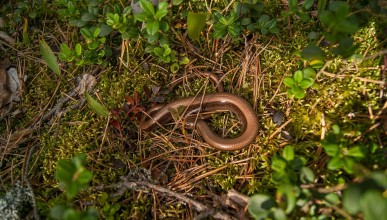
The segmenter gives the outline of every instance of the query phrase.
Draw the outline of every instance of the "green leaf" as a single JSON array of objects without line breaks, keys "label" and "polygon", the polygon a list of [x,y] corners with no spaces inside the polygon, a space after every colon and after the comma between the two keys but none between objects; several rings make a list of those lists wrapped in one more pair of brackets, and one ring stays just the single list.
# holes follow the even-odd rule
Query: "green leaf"
[{"label": "green leaf", "polygon": [[155,15],[155,11],[153,6],[151,2],[147,0],[140,0],[140,6],[144,11],[147,15],[151,15],[151,16]]},{"label": "green leaf", "polygon": [[229,26],[228,25],[227,30],[228,32],[232,38],[235,38],[239,36],[240,32],[240,27],[238,25],[234,24]]},{"label": "green leaf", "polygon": [[374,190],[370,190],[370,191],[365,192],[363,196],[361,197],[359,202],[361,211],[363,212],[364,218],[364,219],[369,220],[375,220],[385,218],[381,216],[387,216],[387,198],[383,198],[382,193]]},{"label": "green leaf", "polygon": [[55,55],[54,54],[51,49],[46,42],[43,39],[39,41],[40,52],[41,51],[43,58],[50,69],[59,76],[61,76],[60,68]]},{"label": "green leaf", "polygon": [[29,14],[29,17],[34,19],[34,17],[35,19],[37,15],[37,11],[36,10],[32,10]]},{"label": "green leaf", "polygon": [[323,67],[325,63],[323,60],[311,60],[309,64],[312,68],[319,69]]},{"label": "green leaf", "polygon": [[88,4],[89,7],[93,7],[101,5],[103,3],[99,0],[90,0]]},{"label": "green leaf", "polygon": [[300,83],[303,79],[303,72],[299,70],[297,71],[296,71],[293,77],[294,81]]},{"label": "green leaf", "polygon": [[100,26],[100,30],[99,37],[104,37],[109,35],[112,31],[112,27],[108,25],[103,24]]},{"label": "green leaf", "polygon": [[158,10],[155,15],[155,18],[159,20],[159,21],[164,17],[167,15],[168,11],[166,10]]},{"label": "green leaf", "polygon": [[188,64],[190,62],[189,58],[185,57],[183,57],[179,62],[179,64],[184,65]]},{"label": "green leaf", "polygon": [[101,104],[93,98],[87,93],[86,92],[86,97],[89,107],[96,113],[101,116],[107,117],[109,114],[109,113],[108,109]]},{"label": "green leaf", "polygon": [[94,32],[93,33],[93,38],[97,38],[98,37],[101,30],[99,29],[101,28],[95,28]]},{"label": "green leaf", "polygon": [[157,56],[162,57],[164,52],[163,48],[157,47],[153,49],[153,51]]},{"label": "green leaf", "polygon": [[100,45],[101,44],[97,41],[96,41],[94,42],[93,42],[89,44],[88,43],[88,47],[90,50],[94,50],[97,49]]},{"label": "green leaf", "polygon": [[83,13],[81,17],[81,20],[86,22],[94,20],[96,18],[95,15],[94,15],[90,13]]},{"label": "green leaf", "polygon": [[314,2],[314,0],[305,0],[302,5],[302,7],[304,10],[308,10],[313,6]]},{"label": "green leaf", "polygon": [[335,193],[330,193],[324,196],[326,197],[324,198],[328,203],[330,205],[338,205],[340,202],[340,197]]},{"label": "green leaf", "polygon": [[245,17],[247,18],[242,18],[241,21],[241,25],[247,26],[248,25],[252,23],[251,18]]},{"label": "green leaf", "polygon": [[332,129],[334,134],[338,135],[340,132],[340,128],[337,124],[333,124],[335,125],[332,125]]},{"label": "green leaf", "polygon": [[[94,208],[88,208],[85,213],[82,219],[83,220],[95,220],[100,219],[99,216],[98,211]],[[120,209],[120,205],[119,204],[115,204],[114,207],[115,207],[119,206],[118,207],[118,208],[114,210],[117,211]]]},{"label": "green leaf", "polygon": [[63,205],[58,205],[54,207],[50,210],[50,217],[52,217],[54,219],[62,219],[64,213],[67,209],[67,207]]},{"label": "green leaf", "polygon": [[227,21],[228,25],[231,25],[235,23],[238,19],[239,18],[235,13],[231,12],[231,15],[227,18],[228,22]]},{"label": "green leaf", "polygon": [[148,34],[151,35],[155,35],[159,30],[159,21],[155,20],[157,21],[149,21],[147,24],[146,29]]},{"label": "green leaf", "polygon": [[362,147],[358,146],[356,146],[348,150],[347,155],[350,156],[358,158],[364,158],[365,156],[363,152],[363,151]]},{"label": "green leaf", "polygon": [[177,63],[173,63],[170,67],[170,69],[172,73],[176,73],[179,69],[179,64]]},{"label": "green leaf", "polygon": [[302,167],[301,170],[300,178],[303,183],[312,183],[314,181],[315,177],[313,171],[308,167]]},{"label": "green leaf", "polygon": [[293,146],[289,145],[287,145],[284,149],[282,153],[282,157],[286,160],[288,161],[292,161],[294,158],[294,151]]},{"label": "green leaf", "polygon": [[222,38],[226,36],[228,32],[227,31],[227,26],[225,26],[220,23],[215,23],[213,27],[214,27],[213,36],[216,39]]},{"label": "green leaf", "polygon": [[293,87],[295,84],[296,82],[292,79],[294,78],[290,78],[288,77],[284,79],[283,82],[286,86],[291,87]]},{"label": "green leaf", "polygon": [[302,89],[298,87],[294,87],[292,88],[293,92],[295,98],[300,99],[304,98],[306,94],[305,90]]},{"label": "green leaf", "polygon": [[172,50],[168,47],[164,47],[164,51],[163,56],[168,56],[170,54]]},{"label": "green leaf", "polygon": [[55,175],[56,179],[65,184],[65,185],[70,183],[72,179],[73,174],[76,170],[75,166],[69,161],[67,160],[59,160],[57,164],[56,171]]},{"label": "green leaf", "polygon": [[307,37],[309,38],[307,39],[313,40],[317,40],[319,38],[319,34],[317,32],[311,31],[313,32],[309,32],[309,33]]},{"label": "green leaf", "polygon": [[348,157],[344,157],[343,159],[342,157],[342,162],[344,170],[348,173],[352,174],[354,171],[355,164],[356,164],[354,160],[352,159],[354,158]]},{"label": "green leaf", "polygon": [[344,1],[333,1],[329,3],[328,9],[335,12],[335,14],[339,16],[339,18],[344,18],[348,15],[349,11],[349,4]]},{"label": "green leaf", "polygon": [[182,0],[172,0],[172,4],[174,5],[178,5],[182,3],[184,1]]},{"label": "green leaf", "polygon": [[307,162],[305,158],[303,157],[297,156],[299,157],[294,157],[296,158],[292,161],[291,162],[291,168],[294,170],[300,170],[306,163]]},{"label": "green leaf", "polygon": [[279,208],[273,208],[270,210],[269,217],[270,219],[281,220],[286,220],[287,218],[286,214],[283,209]]},{"label": "green leaf", "polygon": [[169,24],[168,23],[164,21],[160,21],[159,27],[163,32],[167,32],[169,29]]},{"label": "green leaf", "polygon": [[77,211],[71,208],[69,208],[65,210],[61,219],[68,220],[82,219],[81,218],[81,214]]},{"label": "green leaf", "polygon": [[333,136],[329,136],[321,142],[322,145],[324,149],[326,154],[332,157],[336,157],[339,154],[340,150],[339,145],[335,142],[333,138],[330,138]]},{"label": "green leaf", "polygon": [[264,14],[265,15],[261,15],[258,21],[258,25],[261,27],[265,25],[270,19],[270,17],[268,15]]},{"label": "green leaf", "polygon": [[327,165],[327,168],[331,170],[335,170],[340,169],[343,165],[343,163],[342,158],[338,157],[332,157],[334,158],[330,159]]},{"label": "green leaf", "polygon": [[81,28],[80,31],[83,37],[88,38],[86,39],[91,39],[92,37],[92,31],[91,33],[90,29],[86,28]]},{"label": "green leaf", "polygon": [[287,164],[285,160],[280,157],[276,156],[272,158],[272,162],[271,167],[274,171],[281,172],[285,172],[286,166]]},{"label": "green leaf", "polygon": [[324,10],[325,10],[327,4],[327,0],[318,0],[318,6],[317,4],[318,14],[319,14]]},{"label": "green leaf", "polygon": [[86,23],[87,25],[87,22],[80,20],[82,19],[69,18],[69,24],[74,26],[81,27],[83,27]]},{"label": "green leaf", "polygon": [[277,196],[282,197],[284,197],[287,204],[285,212],[286,213],[288,214],[295,208],[296,204],[297,195],[299,194],[299,190],[297,187],[290,185],[283,185],[279,187],[277,191]]},{"label": "green leaf", "polygon": [[75,50],[76,54],[78,57],[82,55],[82,48],[81,44],[77,43],[75,47]]},{"label": "green leaf", "polygon": [[376,183],[382,187],[387,188],[387,174],[384,173],[379,171],[375,171],[371,173],[371,177]]},{"label": "green leaf", "polygon": [[61,52],[67,55],[71,55],[72,53],[72,51],[67,44],[63,43],[60,45],[61,51]]},{"label": "green leaf", "polygon": [[205,26],[206,23],[207,13],[195,13],[189,12],[188,15],[187,19],[187,23],[188,35],[190,39],[197,41],[199,41],[199,37],[201,32]]},{"label": "green leaf", "polygon": [[148,37],[148,42],[151,44],[156,42],[159,38],[159,33],[157,33]]},{"label": "green leaf", "polygon": [[128,7],[125,7],[123,11],[123,15],[127,16],[131,14],[132,12],[132,8],[130,6],[126,6]]},{"label": "green leaf", "polygon": [[289,7],[290,11],[297,11],[298,9],[297,10],[298,0],[289,0]]},{"label": "green leaf", "polygon": [[248,210],[251,216],[256,219],[263,219],[267,217],[268,213],[269,210],[273,208],[277,205],[274,199],[271,197],[267,195],[261,194],[257,194],[250,197],[248,206]]},{"label": "green leaf", "polygon": [[233,4],[234,12],[239,15],[243,15],[248,13],[250,7],[249,7],[250,5],[248,3],[236,2]]},{"label": "green leaf", "polygon": [[158,4],[158,5],[157,9],[160,10],[167,10],[168,7],[168,3],[165,1],[160,1]]},{"label": "green leaf", "polygon": [[342,32],[352,34],[356,32],[359,28],[357,24],[353,21],[346,19],[342,19],[344,20],[340,20],[336,23],[335,30],[339,31],[337,32]]},{"label": "green leaf", "polygon": [[299,84],[299,85],[302,89],[306,89],[310,87],[314,84],[314,81],[309,79],[306,79],[302,80]]},{"label": "green leaf", "polygon": [[279,184],[284,182],[288,182],[288,178],[287,174],[283,171],[281,172],[273,172],[272,174],[271,181],[276,184]]},{"label": "green leaf", "polygon": [[93,176],[92,174],[93,173],[87,170],[85,170],[81,172],[78,176],[76,180],[78,182],[83,185],[87,184],[91,181]]},{"label": "green leaf", "polygon": [[155,18],[159,20],[167,15],[168,11],[167,9],[168,5],[168,3],[166,2],[160,2],[158,5],[158,9],[155,15]]},{"label": "green leaf", "polygon": [[327,28],[332,28],[332,26],[334,26],[336,21],[335,20],[335,16],[333,12],[325,10],[321,11],[318,15],[318,17],[323,25]]},{"label": "green leaf", "polygon": [[229,19],[227,19],[223,16],[219,18],[219,21],[222,25],[227,26],[229,25],[228,20]]},{"label": "green leaf", "polygon": [[292,94],[294,94],[299,93],[305,90],[303,89],[297,85],[295,85],[291,88]]},{"label": "green leaf", "polygon": [[339,41],[339,45],[333,49],[333,51],[335,55],[339,55],[345,58],[346,58],[350,57],[354,55],[355,51],[358,47],[358,45],[354,45],[353,43],[353,39],[350,37],[345,37]]},{"label": "green leaf", "polygon": [[148,20],[148,16],[145,12],[141,12],[135,15],[135,19],[139,21],[146,22]]},{"label": "green leaf", "polygon": [[303,78],[305,79],[309,79],[313,81],[313,83],[316,77],[316,72],[313,68],[309,67],[308,67],[304,69],[303,70]]},{"label": "green leaf", "polygon": [[308,46],[303,49],[301,53],[302,57],[308,60],[317,60],[315,59],[323,60],[323,59],[325,55],[321,48],[315,45],[311,44],[308,45]]},{"label": "green leaf", "polygon": [[360,207],[359,203],[362,191],[359,185],[349,185],[349,186],[343,193],[343,201],[342,199],[344,209],[349,213],[353,215],[357,213],[360,209]]},{"label": "green leaf", "polygon": [[71,162],[75,165],[76,169],[83,169],[83,168],[86,163],[86,158],[87,158],[85,154],[79,154],[75,156],[74,156]]}]

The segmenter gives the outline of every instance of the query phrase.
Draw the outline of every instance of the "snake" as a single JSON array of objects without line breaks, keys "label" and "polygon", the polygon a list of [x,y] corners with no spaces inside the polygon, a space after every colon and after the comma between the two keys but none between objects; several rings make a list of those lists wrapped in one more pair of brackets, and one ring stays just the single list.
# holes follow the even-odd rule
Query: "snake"
[{"label": "snake", "polygon": [[[258,119],[251,105],[243,98],[233,94],[229,93],[223,91],[223,87],[218,78],[214,73],[207,72],[203,73],[189,75],[184,78],[179,79],[174,82],[168,90],[169,91],[184,80],[199,76],[205,76],[215,83],[218,93],[201,94],[194,96],[180,99],[172,101],[163,105],[157,105],[151,108],[141,117],[139,125],[140,129],[146,131],[151,131],[164,124],[173,121],[173,113],[171,109],[185,108],[182,115],[185,119],[185,127],[192,129],[196,129],[205,142],[216,149],[223,151],[233,151],[242,149],[250,145],[257,137],[259,129]],[[225,112],[230,111],[236,115],[241,124],[240,132],[238,136],[231,138],[224,138],[213,132],[204,120],[206,117],[193,117],[193,115],[215,112]]]}]

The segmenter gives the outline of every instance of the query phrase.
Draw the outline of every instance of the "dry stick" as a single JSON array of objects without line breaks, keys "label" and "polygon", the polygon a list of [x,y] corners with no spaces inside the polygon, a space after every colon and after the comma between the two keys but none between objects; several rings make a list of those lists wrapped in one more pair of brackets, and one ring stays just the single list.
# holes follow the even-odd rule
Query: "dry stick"
[{"label": "dry stick", "polygon": [[277,95],[280,89],[282,84],[285,77],[286,76],[283,76],[275,92],[272,97],[269,101],[268,103],[272,103],[272,102]]},{"label": "dry stick", "polygon": [[[381,75],[382,81],[386,81],[386,77],[387,63],[387,54],[384,55],[383,64],[384,64],[383,67],[380,72],[381,72]],[[382,97],[384,96],[384,89],[381,89],[380,92],[380,96],[379,96],[382,101]]]},{"label": "dry stick", "polygon": [[24,177],[23,177],[29,191],[30,191],[31,201],[34,212],[34,216],[35,220],[39,220],[40,218],[37,206],[33,189],[29,182],[28,175],[28,168],[30,159],[32,155],[32,152],[34,152],[36,145],[35,145],[31,147],[28,153],[28,155],[26,159],[25,171],[24,172]]},{"label": "dry stick", "polygon": [[351,220],[353,219],[351,215],[346,212],[345,210],[333,205],[334,206],[331,206],[335,211],[344,217],[345,217],[345,219]]},{"label": "dry stick", "polygon": [[277,129],[276,130],[276,131],[272,133],[269,137],[269,141],[270,140],[282,130],[282,128],[283,128],[293,120],[292,118],[290,119],[283,124]]},{"label": "dry stick", "polygon": [[347,77],[353,77],[353,78],[364,82],[368,82],[378,84],[384,85],[387,83],[385,82],[380,80],[376,80],[360,77],[356,76],[354,77],[350,75],[341,74],[341,75],[331,73],[327,72],[324,70],[322,70],[321,73],[328,76],[335,78],[337,78],[341,79]]},{"label": "dry stick", "polygon": [[[378,84],[380,84],[384,86],[387,84],[384,80],[374,80],[366,78],[356,76],[341,74],[336,74],[330,73],[324,70],[333,62],[331,61],[327,61],[317,74],[316,79],[318,78],[320,74],[325,74],[323,75],[329,76],[335,78],[339,78],[341,79],[347,77],[353,77],[353,78],[364,82],[368,82]],[[362,61],[370,59],[383,55],[387,54],[387,50],[383,50],[376,53],[366,57],[365,57],[359,60]]]},{"label": "dry stick", "polygon": [[129,181],[129,179],[125,177],[123,177],[121,182],[117,184],[113,185],[113,187],[119,188],[118,192],[112,195],[113,196],[117,196],[121,195],[128,189],[138,190],[138,188],[143,188],[155,190],[156,192],[165,194],[169,196],[171,196],[192,206],[196,211],[201,212],[208,212],[212,213],[212,216],[217,219],[236,219],[231,216],[221,211],[216,210],[205,205],[188,197],[175,192],[163,187],[144,181],[140,181],[136,182],[132,181]]}]

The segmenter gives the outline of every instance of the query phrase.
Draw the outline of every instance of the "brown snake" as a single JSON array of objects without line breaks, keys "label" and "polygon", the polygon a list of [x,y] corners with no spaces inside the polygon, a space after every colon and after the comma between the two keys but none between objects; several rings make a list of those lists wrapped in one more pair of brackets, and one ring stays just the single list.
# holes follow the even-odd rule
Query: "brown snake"
[{"label": "brown snake", "polygon": [[[140,121],[140,127],[142,130],[149,131],[159,126],[169,122],[173,120],[171,109],[177,109],[185,106],[185,110],[183,115],[186,120],[185,125],[190,128],[195,128],[207,143],[213,147],[220,150],[227,151],[239,150],[247,146],[253,142],[258,134],[259,126],[257,117],[255,112],[247,101],[240,97],[229,93],[223,92],[223,88],[215,74],[211,73],[203,73],[202,75],[208,76],[213,81],[217,84],[218,93],[210,94],[204,94],[176,100],[163,105],[154,106],[143,115]],[[232,138],[225,138],[221,137],[212,131],[202,118],[193,116],[192,113],[199,113],[212,112],[215,111],[230,111],[237,115],[238,118],[242,125],[239,136]],[[172,88],[182,81],[184,80],[181,79],[174,82],[170,88]],[[193,78],[195,75],[191,76],[187,76],[185,79]]]}]

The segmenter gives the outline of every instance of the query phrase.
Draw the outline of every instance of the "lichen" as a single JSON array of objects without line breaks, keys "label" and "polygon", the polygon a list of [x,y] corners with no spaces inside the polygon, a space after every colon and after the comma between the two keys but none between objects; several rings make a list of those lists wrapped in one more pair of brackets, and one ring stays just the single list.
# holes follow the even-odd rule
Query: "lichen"
[{"label": "lichen", "polygon": [[24,219],[25,215],[31,210],[31,196],[32,196],[28,188],[24,187],[21,186],[20,182],[17,182],[15,186],[8,191],[1,197],[0,198],[0,219],[12,220],[23,219]]}]

